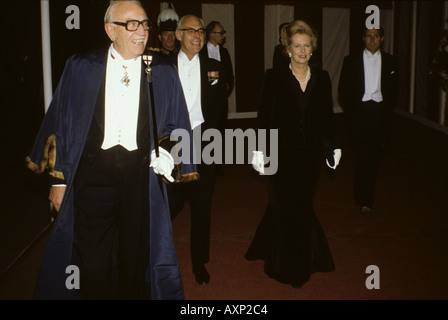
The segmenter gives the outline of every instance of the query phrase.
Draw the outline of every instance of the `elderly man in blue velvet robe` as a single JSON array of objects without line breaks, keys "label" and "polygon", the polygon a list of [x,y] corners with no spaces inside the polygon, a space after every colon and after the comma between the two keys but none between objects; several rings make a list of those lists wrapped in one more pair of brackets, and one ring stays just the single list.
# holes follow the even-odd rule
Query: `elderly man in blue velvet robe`
[{"label": "elderly man in blue velvet robe", "polygon": [[[152,82],[147,80],[145,69],[146,58],[142,56],[147,42],[150,23],[139,1],[116,1],[111,3],[105,15],[105,30],[112,42],[108,48],[72,56],[67,62],[64,72],[27,161],[28,167],[38,173],[48,170],[51,182],[50,199],[58,212],[42,263],[35,294],[36,299],[183,299],[184,295],[172,233],[165,181],[183,182],[197,179],[196,168],[192,161],[178,164],[173,172],[174,160],[170,153],[171,143],[170,135],[176,129],[191,131],[186,103],[177,73],[174,67],[154,58],[152,62]],[[79,270],[80,282],[79,288],[70,284],[71,270]]]}]

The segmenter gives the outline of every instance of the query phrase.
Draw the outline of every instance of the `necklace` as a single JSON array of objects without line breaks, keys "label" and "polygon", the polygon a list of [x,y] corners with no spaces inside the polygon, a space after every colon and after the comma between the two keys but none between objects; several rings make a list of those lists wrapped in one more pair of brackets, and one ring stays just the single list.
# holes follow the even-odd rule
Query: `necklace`
[{"label": "necklace", "polygon": [[307,69],[307,73],[304,79],[302,80],[300,80],[297,76],[297,80],[298,80],[300,84],[304,84],[305,83],[309,80],[310,76],[310,69],[308,65]]}]

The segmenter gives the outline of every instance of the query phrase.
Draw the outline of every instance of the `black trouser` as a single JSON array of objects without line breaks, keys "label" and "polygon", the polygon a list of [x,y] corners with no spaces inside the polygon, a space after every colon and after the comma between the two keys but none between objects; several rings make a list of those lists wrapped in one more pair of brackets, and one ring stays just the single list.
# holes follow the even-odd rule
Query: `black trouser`
[{"label": "black trouser", "polygon": [[378,171],[379,162],[381,155],[379,144],[366,144],[357,146],[355,153],[355,168],[354,191],[355,203],[360,206],[367,206],[373,208],[377,170]]},{"label": "black trouser", "polygon": [[190,246],[192,263],[193,267],[209,262],[211,212],[211,206],[215,177],[215,164],[208,165],[198,164],[197,168],[199,175],[199,181],[195,181],[180,185],[167,185],[168,196],[172,218],[176,216],[182,208],[185,202],[189,202],[191,207]]},{"label": "black trouser", "polygon": [[74,244],[79,253],[80,259],[81,291],[84,299],[134,299],[145,298],[145,269],[148,263],[149,251],[149,199],[148,166],[143,164],[138,151],[129,152],[120,145],[107,150],[100,150],[92,164],[85,160],[81,160],[74,183],[74,199],[75,209],[74,232]]},{"label": "black trouser", "polygon": [[354,188],[355,204],[363,206],[373,207],[376,178],[380,159],[384,146],[387,142],[388,138],[388,125],[386,105],[383,103],[378,103],[374,101],[367,101],[359,104],[351,120],[352,136],[355,154],[355,173]]}]

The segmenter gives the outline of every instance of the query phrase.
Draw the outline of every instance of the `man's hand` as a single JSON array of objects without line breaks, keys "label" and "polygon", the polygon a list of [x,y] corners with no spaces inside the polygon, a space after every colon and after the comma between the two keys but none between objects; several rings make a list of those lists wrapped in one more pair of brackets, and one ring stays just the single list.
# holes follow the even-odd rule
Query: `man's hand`
[{"label": "man's hand", "polygon": [[65,186],[52,186],[50,189],[49,199],[53,204],[56,211],[58,212],[60,208],[64,195],[66,188]]},{"label": "man's hand", "polygon": [[174,178],[171,175],[172,171],[174,168],[174,160],[170,153],[164,149],[160,147],[159,148],[159,157],[156,156],[155,150],[152,151],[151,156],[151,161],[150,165],[153,169],[156,174],[164,176],[169,182],[174,182]]}]

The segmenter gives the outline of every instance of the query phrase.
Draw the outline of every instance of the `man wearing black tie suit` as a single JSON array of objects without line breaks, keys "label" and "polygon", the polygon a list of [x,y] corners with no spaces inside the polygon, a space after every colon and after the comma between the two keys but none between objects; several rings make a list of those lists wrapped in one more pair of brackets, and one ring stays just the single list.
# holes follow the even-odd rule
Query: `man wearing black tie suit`
[{"label": "man wearing black tie suit", "polygon": [[208,56],[209,57],[219,61],[223,64],[224,71],[226,76],[226,92],[228,98],[231,94],[234,87],[234,76],[232,64],[229,52],[223,45],[224,45],[226,38],[226,32],[221,24],[217,21],[212,21],[206,26],[207,44],[203,47],[202,51],[205,51]]},{"label": "man wearing black tie suit", "polygon": [[[187,15],[180,19],[176,33],[176,37],[181,43],[181,49],[176,59],[179,75],[187,104],[192,129],[196,133],[202,133],[208,129],[217,129],[225,113],[226,103],[226,87],[220,62],[199,53],[204,45],[205,31],[203,21],[194,15]],[[215,178],[215,164],[198,163],[197,168],[199,175],[199,180],[191,183],[170,185],[168,189],[168,197],[173,218],[182,208],[185,201],[189,201],[191,206],[191,223],[190,240],[192,267],[196,280],[200,284],[207,284],[211,278],[204,265],[209,262],[211,203]],[[207,144],[194,141],[194,147],[197,152],[201,152]]]},{"label": "man wearing black tie suit", "polygon": [[[220,61],[222,65],[222,69],[226,82],[226,96],[229,98],[234,88],[234,76],[231,58],[228,50],[224,46],[226,39],[226,32],[220,22],[216,21],[211,21],[206,28],[206,43],[201,50],[200,54],[216,60]],[[224,115],[220,116],[221,121],[218,126],[218,127],[222,135],[225,131],[225,120],[227,119],[228,107],[228,103],[222,111]],[[223,166],[219,164],[216,168],[217,174],[223,174]]]},{"label": "man wearing black tie suit", "polygon": [[392,110],[396,103],[397,91],[397,67],[394,57],[382,51],[381,46],[384,39],[384,33],[382,29],[366,29],[363,38],[365,49],[361,52],[347,56],[344,60],[339,82],[339,97],[348,119],[350,141],[355,151],[355,170],[354,193],[356,204],[360,206],[362,215],[372,213],[376,175],[381,155],[388,148],[389,132]]}]

